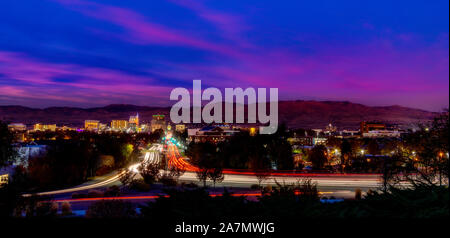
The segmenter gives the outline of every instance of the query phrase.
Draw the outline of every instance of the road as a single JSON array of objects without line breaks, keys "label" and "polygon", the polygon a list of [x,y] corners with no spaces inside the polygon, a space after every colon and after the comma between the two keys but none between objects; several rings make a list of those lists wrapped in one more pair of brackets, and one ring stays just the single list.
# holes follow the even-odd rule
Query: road
[{"label": "road", "polygon": [[[333,193],[333,197],[346,197],[353,196],[355,189],[360,189],[364,192],[370,189],[373,190],[380,188],[381,183],[381,179],[380,175],[374,174],[313,174],[306,173],[299,174],[278,172],[273,173],[262,182],[263,185],[275,185],[277,182],[282,184],[284,183],[288,184],[305,179],[311,179],[312,182],[317,184],[319,191],[326,193]],[[176,145],[170,143],[167,148],[168,167],[177,167],[187,171],[180,177],[180,181],[189,182],[198,182],[195,171],[198,169],[189,163],[186,158],[182,158]],[[224,180],[218,185],[222,187],[227,187],[248,188],[254,184],[258,184],[258,181],[254,173],[249,171],[225,170]],[[101,181],[95,181],[72,188],[38,193],[36,195],[53,195],[69,193],[110,186],[114,184],[120,184],[119,177],[123,171],[102,179]],[[157,163],[161,162],[160,152],[162,149],[162,145],[153,145],[149,150],[144,153],[143,162]],[[131,171],[138,173],[137,169],[141,163],[137,163],[127,168]],[[30,196],[29,193],[24,196]],[[212,185],[210,181],[208,185]]]},{"label": "road", "polygon": [[[27,197],[33,195],[45,196],[77,192],[82,191],[99,188],[105,187],[120,183],[120,176],[126,171],[120,171],[118,172],[113,172],[113,174],[109,176],[104,177],[100,177],[94,180],[72,188],[51,191],[35,193],[36,194],[25,194],[22,196]],[[144,152],[144,156],[142,162],[129,166],[128,170],[138,173],[138,167],[143,163],[160,163],[161,159],[160,152],[163,146],[155,143],[149,150]]]},{"label": "road", "polygon": [[[351,190],[353,191],[358,188],[366,191],[369,189],[376,189],[380,187],[381,183],[381,177],[377,174],[325,174],[303,173],[281,172],[274,172],[263,181],[262,184],[267,185],[275,185],[277,182],[282,184],[284,183],[289,184],[294,183],[300,180],[311,179],[312,182],[317,183],[319,190]],[[167,153],[169,166],[174,166],[186,171],[184,175],[180,177],[181,180],[186,181],[197,181],[195,172],[199,169],[192,165],[184,158],[180,154],[177,147],[169,143]],[[253,172],[249,171],[235,170],[224,170],[224,179],[220,185],[220,186],[243,187],[248,187],[254,184],[258,184],[258,180]]]}]

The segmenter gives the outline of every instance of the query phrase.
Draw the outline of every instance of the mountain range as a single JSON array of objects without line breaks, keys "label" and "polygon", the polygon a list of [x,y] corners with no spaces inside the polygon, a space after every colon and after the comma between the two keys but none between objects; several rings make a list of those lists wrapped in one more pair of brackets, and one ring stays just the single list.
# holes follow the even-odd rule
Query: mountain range
[{"label": "mountain range", "polygon": [[[344,101],[308,101],[299,100],[295,101],[280,101],[278,105],[279,107],[279,122],[284,122],[289,128],[323,128],[330,123],[336,126],[340,129],[354,129],[359,128],[360,121],[378,121],[393,124],[397,124],[401,127],[406,128],[431,120],[437,113],[423,110],[399,106],[370,106]],[[130,115],[139,114],[141,122],[150,122],[152,115],[157,114],[163,114],[167,116],[170,111],[170,107],[158,107],[140,106],[124,104],[114,104],[103,107],[87,108],[63,107],[52,107],[41,109],[32,108],[21,106],[0,106],[0,120],[12,123],[18,123],[31,124],[38,123],[77,126],[82,126],[85,120],[89,119],[94,120],[98,120],[103,123],[108,123],[114,119],[128,119]]]}]

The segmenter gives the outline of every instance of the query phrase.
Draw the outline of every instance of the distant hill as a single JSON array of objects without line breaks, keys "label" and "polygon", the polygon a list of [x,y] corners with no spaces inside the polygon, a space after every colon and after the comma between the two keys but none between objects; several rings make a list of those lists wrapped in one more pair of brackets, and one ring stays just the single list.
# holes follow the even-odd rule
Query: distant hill
[{"label": "distant hill", "polygon": [[[285,123],[292,128],[324,128],[329,122],[341,129],[354,129],[358,128],[361,121],[380,121],[388,123],[398,124],[403,127],[409,127],[421,122],[425,122],[430,120],[437,114],[432,112],[416,109],[398,106],[373,107],[349,102],[333,101],[281,101],[279,104],[279,121]],[[81,126],[86,119],[98,120],[104,123],[108,123],[113,119],[128,119],[130,115],[134,115],[138,112],[142,122],[149,122],[153,114],[161,114],[168,115],[171,107],[153,107],[119,104],[114,104],[103,107],[91,108],[86,109],[70,107],[51,107],[43,109],[37,109],[20,106],[0,106],[0,120],[8,122],[21,122],[26,124],[43,123],[54,123],[58,125],[64,125]]]}]

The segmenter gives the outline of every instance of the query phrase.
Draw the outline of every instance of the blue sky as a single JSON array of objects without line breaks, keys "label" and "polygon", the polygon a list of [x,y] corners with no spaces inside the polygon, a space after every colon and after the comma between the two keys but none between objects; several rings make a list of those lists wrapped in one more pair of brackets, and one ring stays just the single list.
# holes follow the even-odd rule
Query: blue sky
[{"label": "blue sky", "polygon": [[22,1],[1,1],[0,9],[0,105],[16,104],[37,107],[60,106],[100,106],[113,103],[128,103],[142,105],[170,105],[169,94],[174,87],[192,88],[192,79],[201,79],[205,87],[279,87],[280,99],[346,100],[371,105],[400,105],[437,111],[449,105],[449,1],[248,1],[200,1],[190,0],[148,1],[26,0]]}]

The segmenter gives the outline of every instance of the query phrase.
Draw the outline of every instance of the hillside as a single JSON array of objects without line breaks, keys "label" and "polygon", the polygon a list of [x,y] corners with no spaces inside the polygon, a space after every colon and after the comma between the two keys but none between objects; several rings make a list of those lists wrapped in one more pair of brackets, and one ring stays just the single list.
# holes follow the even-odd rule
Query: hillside
[{"label": "hillside", "polygon": [[[279,104],[279,122],[285,122],[289,127],[296,128],[323,128],[330,122],[342,129],[347,129],[358,128],[360,122],[374,120],[397,124],[406,127],[430,120],[437,114],[435,113],[422,110],[398,106],[374,107],[348,102],[324,101],[281,101]],[[20,106],[0,106],[0,120],[8,122],[21,122],[26,124],[41,123],[55,123],[58,125],[63,125],[81,126],[86,119],[92,119],[99,120],[104,123],[108,123],[113,119],[127,119],[138,112],[142,122],[150,122],[152,114],[163,114],[168,115],[170,108],[139,106],[131,105],[118,104],[102,107],[93,108],[55,107],[40,109],[31,108]]]}]

